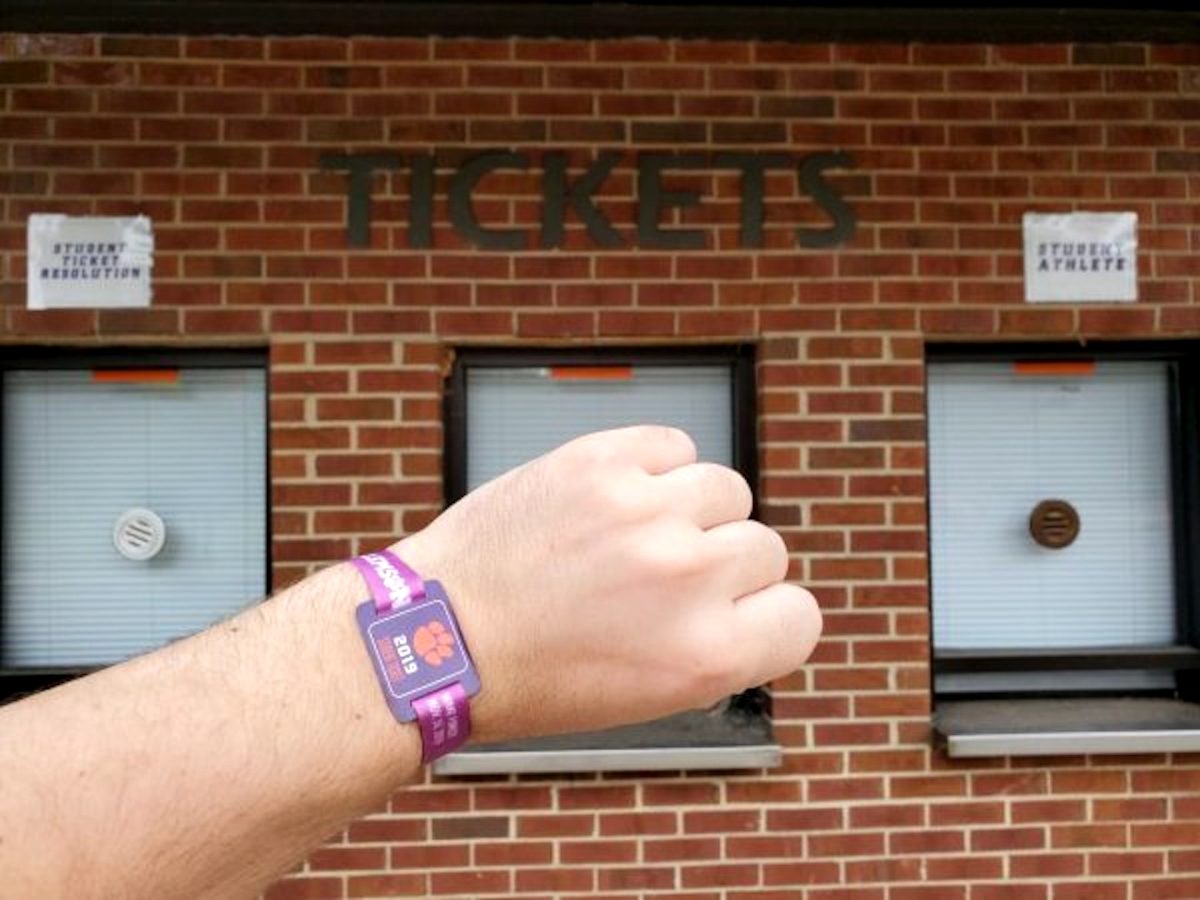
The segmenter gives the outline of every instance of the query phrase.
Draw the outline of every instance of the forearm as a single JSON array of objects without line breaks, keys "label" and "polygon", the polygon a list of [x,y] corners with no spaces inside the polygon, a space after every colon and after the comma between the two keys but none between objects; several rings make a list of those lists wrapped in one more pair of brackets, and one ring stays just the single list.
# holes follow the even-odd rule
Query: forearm
[{"label": "forearm", "polygon": [[205,633],[0,710],[0,871],[12,896],[183,897],[247,897],[354,816],[367,811],[420,770],[420,746],[415,727],[398,725],[383,702],[354,624],[353,606],[366,595],[360,577],[346,564],[322,572]]}]

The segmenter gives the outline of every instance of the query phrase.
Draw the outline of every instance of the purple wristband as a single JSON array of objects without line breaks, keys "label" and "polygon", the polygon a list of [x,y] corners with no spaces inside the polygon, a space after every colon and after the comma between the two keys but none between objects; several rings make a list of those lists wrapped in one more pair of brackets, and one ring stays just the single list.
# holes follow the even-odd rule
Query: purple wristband
[{"label": "purple wristband", "polygon": [[465,741],[470,731],[470,710],[469,699],[460,682],[455,682],[448,687],[422,697],[413,702],[422,736],[423,750],[423,762],[428,763],[456,749]]},{"label": "purple wristband", "polygon": [[377,611],[382,614],[403,605],[423,598],[425,593],[424,583],[421,577],[395,554],[386,549],[354,558],[352,562],[366,581]]},{"label": "purple wristband", "polygon": [[401,722],[418,721],[423,743],[423,762],[427,763],[460,747],[470,735],[470,697],[479,691],[480,682],[443,587],[436,581],[426,582],[392,552],[384,550],[351,560],[365,579],[373,598],[356,607],[356,618],[379,682],[392,713]]}]

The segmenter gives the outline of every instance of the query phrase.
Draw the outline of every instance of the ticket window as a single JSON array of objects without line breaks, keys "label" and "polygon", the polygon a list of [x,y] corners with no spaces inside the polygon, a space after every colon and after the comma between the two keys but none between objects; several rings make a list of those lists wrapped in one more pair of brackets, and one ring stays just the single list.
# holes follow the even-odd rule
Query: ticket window
[{"label": "ticket window", "polygon": [[155,356],[149,364],[137,356],[99,359],[36,356],[11,362],[2,373],[2,472],[0,664],[5,673],[77,672],[112,663],[187,636],[261,598],[267,586],[266,375],[262,359],[250,354],[206,360],[184,355],[176,367]]},{"label": "ticket window", "polygon": [[[943,731],[1030,728],[1035,707],[984,706],[994,699],[1098,699],[1107,703],[1036,707],[1048,732],[1065,729],[1061,716],[1078,711],[1093,718],[1076,729],[1080,734],[1120,726],[1103,720],[1115,711],[1130,711],[1131,734],[1158,722],[1177,739],[1183,727],[1200,736],[1200,711],[1195,707],[1112,706],[1113,698],[1193,701],[1200,662],[1192,549],[1196,543],[1197,356],[1190,348],[1151,346],[1085,354],[1075,348],[1058,357],[1051,350],[1006,356],[1002,348],[931,352],[927,373],[931,622],[935,700]],[[1032,742],[1031,747],[1071,746],[1065,740]],[[1142,746],[1136,733],[1122,747]],[[1099,743],[1076,746],[1106,753]],[[990,723],[980,709],[999,711]]]},{"label": "ticket window", "polygon": [[[756,482],[755,422],[752,347],[516,350],[470,348],[459,351],[447,387],[447,501],[452,501],[485,482],[576,437],[594,431],[644,423],[671,425],[686,430],[696,442],[699,459],[738,468],[753,486]],[[537,771],[763,768],[778,764],[781,755],[772,735],[767,691],[755,688],[730,699],[716,710],[691,712],[628,728],[487,747],[450,756],[438,763],[440,773],[455,774]]]}]

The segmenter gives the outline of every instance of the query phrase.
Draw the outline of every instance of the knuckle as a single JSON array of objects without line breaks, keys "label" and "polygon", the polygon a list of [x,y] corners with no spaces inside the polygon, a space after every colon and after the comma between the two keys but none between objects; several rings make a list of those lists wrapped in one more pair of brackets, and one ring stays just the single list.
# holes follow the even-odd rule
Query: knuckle
[{"label": "knuckle", "polygon": [[600,505],[608,515],[623,523],[637,523],[650,518],[654,512],[654,500],[648,484],[634,472],[613,471],[612,467],[604,467],[595,471],[593,486],[598,496]]},{"label": "knuckle", "polygon": [[683,448],[685,457],[693,461],[697,458],[697,450],[694,440],[686,431],[673,426],[657,424],[648,424],[635,427],[642,433],[638,436],[644,440],[656,443],[677,445]]},{"label": "knuckle", "polygon": [[784,538],[776,531],[765,525],[760,525],[764,532],[764,539],[768,545],[767,557],[770,562],[772,581],[781,581],[786,577],[789,566],[789,552]]},{"label": "knuckle", "polygon": [[807,629],[812,641],[815,642],[823,632],[823,615],[819,603],[811,592],[801,587],[793,585],[797,593],[800,617]]},{"label": "knuckle", "polygon": [[561,458],[566,465],[575,466],[595,465],[607,459],[612,453],[608,449],[607,432],[595,432],[575,438],[560,446],[553,453]]},{"label": "knuckle", "polygon": [[753,505],[753,496],[750,486],[742,474],[721,464],[710,462],[695,463],[694,474],[696,489],[714,497],[719,503],[722,509],[728,511],[730,520],[743,519],[748,517]]},{"label": "knuckle", "polygon": [[732,504],[737,508],[739,519],[748,517],[753,507],[753,492],[747,480],[741,473],[731,469],[725,469]]},{"label": "knuckle", "polygon": [[648,530],[638,536],[635,551],[645,570],[653,577],[673,582],[685,580],[701,573],[707,567],[707,557],[702,548],[691,536],[672,527],[662,527]]}]

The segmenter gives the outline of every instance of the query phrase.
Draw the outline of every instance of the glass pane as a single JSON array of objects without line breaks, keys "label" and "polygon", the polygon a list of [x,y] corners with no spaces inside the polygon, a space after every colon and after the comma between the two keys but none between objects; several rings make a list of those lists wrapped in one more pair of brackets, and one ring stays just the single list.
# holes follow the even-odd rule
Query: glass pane
[{"label": "glass pane", "polygon": [[556,378],[550,368],[468,368],[467,376],[467,486],[469,490],[579,435],[598,430],[645,423],[672,425],[686,430],[696,442],[701,460],[732,464],[732,391],[730,367],[721,365],[690,366],[637,366],[623,378]]},{"label": "glass pane", "polygon": [[[1175,639],[1172,506],[1168,421],[1168,375],[1165,362],[1100,362],[1090,374],[1044,375],[1019,374],[1012,363],[930,364],[928,385],[931,545],[934,644],[937,649],[1092,647],[1169,644]],[[1031,538],[1028,519],[1035,504],[1046,498],[1067,500],[1079,513],[1078,539],[1063,549],[1046,549]]]},{"label": "glass pane", "polygon": [[[3,664],[10,666],[72,666],[110,663],[194,632],[262,595],[265,586],[266,514],[264,371],[251,369],[184,369],[175,384],[127,384],[94,382],[89,371],[10,371],[3,376]],[[114,547],[113,528],[120,514],[133,507],[149,508],[164,521],[166,538],[161,552],[147,561],[132,561]]]}]

